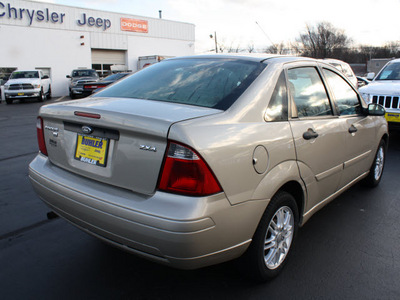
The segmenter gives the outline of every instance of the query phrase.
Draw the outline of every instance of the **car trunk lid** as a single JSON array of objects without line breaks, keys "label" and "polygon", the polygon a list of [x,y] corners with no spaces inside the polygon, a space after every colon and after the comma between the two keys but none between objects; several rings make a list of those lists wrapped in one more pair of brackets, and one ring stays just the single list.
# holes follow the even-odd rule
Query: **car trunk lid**
[{"label": "car trunk lid", "polygon": [[53,164],[85,177],[123,188],[129,189],[139,193],[151,194],[155,191],[167,144],[168,131],[172,124],[185,120],[221,113],[222,110],[148,100],[129,99],[92,98],[49,105],[41,108],[40,115],[43,119],[45,140],[49,159]]}]

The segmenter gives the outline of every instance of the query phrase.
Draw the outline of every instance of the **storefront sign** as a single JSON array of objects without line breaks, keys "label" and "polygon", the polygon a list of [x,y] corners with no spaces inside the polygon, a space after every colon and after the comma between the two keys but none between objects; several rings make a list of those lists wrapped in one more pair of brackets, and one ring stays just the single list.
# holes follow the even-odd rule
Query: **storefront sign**
[{"label": "storefront sign", "polygon": [[29,19],[29,26],[33,24],[31,23],[35,20],[39,22],[45,21],[47,22],[51,21],[53,23],[63,23],[66,15],[65,13],[52,12],[47,8],[40,10],[29,9],[21,8],[17,8],[13,7],[10,3],[5,4],[0,1],[0,17],[6,17],[10,19],[19,19],[21,20],[27,18]]},{"label": "storefront sign", "polygon": [[132,19],[126,18],[122,18],[120,19],[121,23],[121,30],[123,31],[127,31],[144,33],[148,33],[148,21],[142,20]]},{"label": "storefront sign", "polygon": [[104,19],[91,17],[87,17],[85,13],[83,13],[81,20],[77,20],[77,24],[80,26],[83,26],[87,24],[90,27],[94,26],[103,28],[103,30],[106,30],[111,27],[111,21],[108,19]]},{"label": "storefront sign", "polygon": [[[52,11],[48,8],[36,9],[23,8],[15,7],[12,4],[0,2],[0,18],[5,18],[19,20],[28,20],[30,26],[35,22],[50,22],[56,24],[63,24],[67,17],[66,13]],[[105,31],[111,27],[111,20],[104,18],[98,18],[86,15],[86,13],[83,13],[81,18],[75,22],[80,26],[85,26],[101,28]]]}]

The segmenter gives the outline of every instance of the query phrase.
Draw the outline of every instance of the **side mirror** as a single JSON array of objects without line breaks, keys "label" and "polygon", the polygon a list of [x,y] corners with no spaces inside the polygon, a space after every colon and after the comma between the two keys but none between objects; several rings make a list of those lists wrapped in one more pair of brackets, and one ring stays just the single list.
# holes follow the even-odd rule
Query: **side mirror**
[{"label": "side mirror", "polygon": [[368,73],[366,78],[369,80],[373,80],[375,76],[375,73],[373,72],[369,73]]},{"label": "side mirror", "polygon": [[67,78],[71,79],[71,76],[70,75],[66,75],[66,79]]},{"label": "side mirror", "polygon": [[384,116],[386,111],[385,112],[385,108],[381,105],[376,103],[371,103],[368,105],[367,112],[368,110],[368,115],[375,116]]}]

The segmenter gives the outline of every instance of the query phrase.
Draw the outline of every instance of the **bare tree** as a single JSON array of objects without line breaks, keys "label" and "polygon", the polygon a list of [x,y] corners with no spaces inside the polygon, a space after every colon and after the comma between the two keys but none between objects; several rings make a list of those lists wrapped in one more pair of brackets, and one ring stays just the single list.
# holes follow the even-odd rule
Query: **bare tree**
[{"label": "bare tree", "polygon": [[252,53],[256,50],[255,49],[254,43],[250,43],[252,44],[248,44],[247,49],[248,53]]},{"label": "bare tree", "polygon": [[306,27],[306,32],[301,34],[296,40],[300,47],[302,55],[317,58],[324,58],[336,56],[340,54],[340,52],[349,47],[351,43],[351,39],[347,37],[343,30],[335,28],[331,23],[325,22],[321,22],[313,27],[307,24]]},{"label": "bare tree", "polygon": [[265,49],[264,50],[265,53],[277,54],[290,55],[297,55],[301,53],[296,46],[297,45],[293,45],[289,42],[285,43],[283,42],[278,43],[280,44],[276,44],[272,45]]}]

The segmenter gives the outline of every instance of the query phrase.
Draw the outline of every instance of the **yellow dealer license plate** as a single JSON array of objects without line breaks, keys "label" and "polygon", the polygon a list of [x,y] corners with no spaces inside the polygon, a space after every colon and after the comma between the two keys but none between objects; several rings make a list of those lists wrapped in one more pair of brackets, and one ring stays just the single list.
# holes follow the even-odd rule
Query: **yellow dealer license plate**
[{"label": "yellow dealer license plate", "polygon": [[89,136],[78,134],[77,137],[77,142],[75,154],[74,158],[82,162],[94,165],[105,167],[106,165],[107,155],[109,142],[109,138],[101,138]]},{"label": "yellow dealer license plate", "polygon": [[23,96],[25,94],[23,93],[18,93],[18,96]]},{"label": "yellow dealer license plate", "polygon": [[388,122],[400,122],[400,114],[396,113],[386,113],[385,117]]}]

